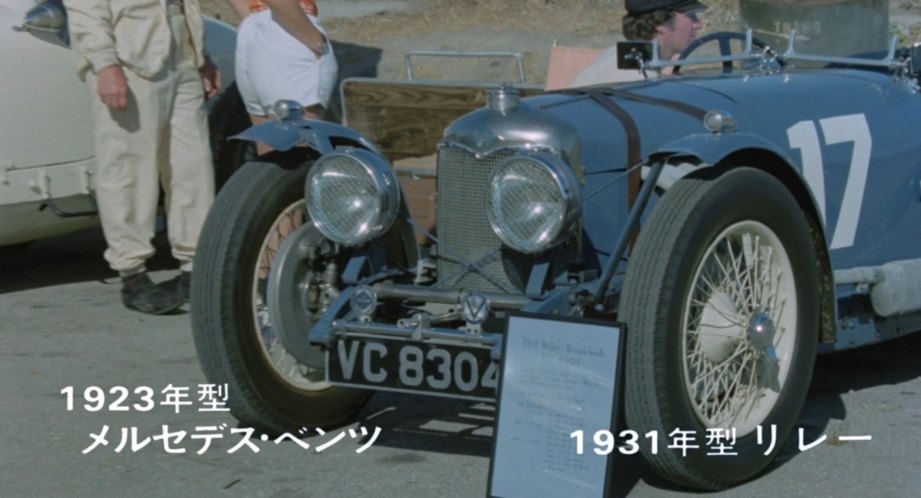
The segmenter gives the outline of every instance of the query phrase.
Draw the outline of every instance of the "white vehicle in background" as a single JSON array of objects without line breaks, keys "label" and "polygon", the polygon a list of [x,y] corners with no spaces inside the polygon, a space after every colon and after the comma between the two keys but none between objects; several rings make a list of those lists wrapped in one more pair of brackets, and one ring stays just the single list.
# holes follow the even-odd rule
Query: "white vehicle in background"
[{"label": "white vehicle in background", "polygon": [[[94,176],[95,166],[92,119],[87,85],[76,76],[74,55],[69,46],[65,11],[60,0],[0,0],[0,87],[0,207],[0,247],[24,245],[34,240],[63,234],[99,224],[94,197]],[[206,17],[205,24],[207,50],[212,60],[220,67],[225,91],[208,102],[215,170],[219,186],[243,162],[249,151],[244,143],[224,140],[249,126],[248,116],[234,84],[235,27],[221,21]]]}]

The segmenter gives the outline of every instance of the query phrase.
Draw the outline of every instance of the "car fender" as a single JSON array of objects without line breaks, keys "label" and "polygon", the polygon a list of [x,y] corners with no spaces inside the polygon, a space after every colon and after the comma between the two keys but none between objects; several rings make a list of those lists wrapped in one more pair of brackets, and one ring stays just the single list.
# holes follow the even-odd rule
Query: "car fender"
[{"label": "car fender", "polygon": [[[719,134],[696,134],[687,136],[664,145],[649,156],[649,162],[653,163],[665,160],[670,165],[678,164],[672,158],[697,158],[694,162],[701,168],[720,164],[738,153],[753,152],[766,152],[775,157],[774,166],[780,166],[787,173],[785,181],[792,177],[796,178],[803,191],[808,194],[808,203],[814,212],[818,212],[817,205],[814,195],[795,163],[785,150],[760,136],[747,133],[723,133]],[[669,180],[677,180],[695,170],[679,166],[669,173]],[[750,164],[754,167],[763,167],[763,165]]]},{"label": "car fender", "polygon": [[[271,120],[249,128],[243,132],[230,138],[264,143],[279,153],[292,153],[300,146],[312,149],[321,155],[331,153],[338,147],[359,147],[381,156],[386,157],[375,144],[363,135],[347,127],[331,122],[298,118],[280,120]],[[412,226],[405,221],[397,221],[384,237],[386,249],[392,261],[403,261],[408,265],[414,265],[419,257],[419,250]],[[405,193],[401,192],[400,219],[409,219],[410,215]]]},{"label": "car fender", "polygon": [[344,145],[359,146],[377,154],[384,156],[376,145],[364,136],[354,130],[338,124],[324,121],[294,118],[283,120],[271,120],[249,128],[243,132],[230,138],[263,143],[278,151],[285,152],[297,146],[306,146],[322,154],[330,153],[338,146]]},{"label": "car fender", "polygon": [[762,137],[748,133],[721,133],[717,134],[692,134],[670,142],[661,147],[650,155],[650,159],[654,161],[669,156],[695,156],[708,165],[718,164],[730,155],[740,150],[753,149],[759,149],[768,151],[784,159],[789,166],[792,162],[784,150]]},{"label": "car fender", "polygon": [[[668,143],[649,155],[648,163],[665,162],[667,166],[662,173],[656,185],[666,191],[675,181],[700,168],[724,164],[743,164],[765,170],[781,180],[791,192],[805,211],[809,213],[819,229],[815,231],[821,264],[823,293],[822,302],[822,326],[821,341],[833,342],[836,334],[834,318],[837,314],[836,290],[833,284],[830,251],[818,205],[813,192],[790,156],[781,148],[761,137],[746,133],[723,133],[690,135]],[[762,161],[766,157],[770,157],[771,161]]]}]

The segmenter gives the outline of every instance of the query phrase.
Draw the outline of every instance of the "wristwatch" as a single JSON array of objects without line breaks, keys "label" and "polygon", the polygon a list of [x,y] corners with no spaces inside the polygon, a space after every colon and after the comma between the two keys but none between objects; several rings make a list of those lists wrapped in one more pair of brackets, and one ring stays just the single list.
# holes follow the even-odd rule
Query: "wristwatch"
[{"label": "wristwatch", "polygon": [[325,35],[322,40],[317,46],[314,50],[319,56],[327,55],[330,51],[330,46]]}]

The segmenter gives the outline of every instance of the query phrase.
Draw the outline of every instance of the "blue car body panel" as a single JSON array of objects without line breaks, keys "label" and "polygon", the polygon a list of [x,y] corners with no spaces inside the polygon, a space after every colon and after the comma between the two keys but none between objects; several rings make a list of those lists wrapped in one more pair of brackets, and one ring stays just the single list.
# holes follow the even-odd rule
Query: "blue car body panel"
[{"label": "blue car body panel", "polygon": [[[708,132],[701,121],[666,107],[614,98],[635,118],[642,138],[642,157],[665,155],[693,156],[708,164],[716,164],[739,150],[758,149],[772,152],[784,160],[812,190],[813,203],[825,199],[816,209],[823,213],[826,240],[831,244],[837,227],[848,230],[848,223],[841,220],[847,184],[855,154],[855,141],[826,142],[822,133],[822,125],[847,116],[854,122],[866,121],[868,135],[852,129],[856,139],[868,139],[869,155],[865,181],[851,195],[860,201],[853,242],[831,249],[834,269],[883,264],[889,261],[921,257],[917,241],[921,234],[921,209],[919,185],[921,178],[921,141],[913,124],[921,113],[921,97],[908,86],[884,73],[842,69],[763,75],[731,75],[711,79],[688,77],[679,82],[664,80],[618,87],[635,94],[692,103],[702,109],[726,111],[736,119],[738,132],[722,135]],[[553,95],[529,99],[577,126],[583,147],[582,163],[587,177],[592,178],[585,190],[586,208],[585,229],[597,247],[609,247],[611,232],[609,227],[624,215],[606,199],[623,195],[610,182],[626,168],[626,135],[617,118],[588,98],[561,105],[570,95]],[[793,147],[789,133],[796,127],[815,130],[824,178],[821,195],[816,195],[817,185],[806,180],[802,147]]]},{"label": "blue car body panel", "polygon": [[[527,122],[535,108],[548,116],[548,121],[573,129],[578,140],[578,158],[568,158],[581,164],[582,184],[581,242],[585,265],[599,272],[608,265],[630,211],[628,179],[630,169],[659,161],[693,164],[691,169],[711,167],[742,157],[754,162],[747,166],[781,168],[789,182],[799,183],[804,216],[815,212],[822,227],[831,271],[880,265],[895,261],[921,259],[921,137],[913,125],[921,113],[921,98],[915,82],[878,69],[846,68],[819,69],[684,76],[560,91],[522,99],[521,105],[529,107]],[[328,123],[295,119],[256,126],[237,138],[262,141],[279,150],[306,145],[322,154],[344,144],[378,151],[374,143],[351,129]],[[883,332],[873,313],[850,306],[834,312],[838,339],[823,349],[843,349],[893,336],[894,332]],[[558,289],[538,298],[524,309],[566,313],[572,308],[565,298],[567,289]],[[715,133],[707,129],[702,118],[710,110],[732,116],[735,128]],[[836,305],[865,296],[864,288],[838,284],[830,301]],[[501,147],[504,139],[514,148],[527,140],[527,132],[511,138],[499,135],[491,139],[489,154]],[[639,164],[630,164],[628,129],[634,129]],[[921,324],[916,313],[903,321],[888,322],[888,327],[912,326]],[[600,94],[622,110],[620,117],[598,101]],[[318,327],[310,336],[328,342],[330,337]],[[485,138],[496,130],[483,129],[468,137],[475,143],[480,132]],[[653,196],[643,218],[654,209],[660,192]],[[473,115],[495,111],[480,109],[454,123]],[[622,273],[613,277],[615,292]]]}]

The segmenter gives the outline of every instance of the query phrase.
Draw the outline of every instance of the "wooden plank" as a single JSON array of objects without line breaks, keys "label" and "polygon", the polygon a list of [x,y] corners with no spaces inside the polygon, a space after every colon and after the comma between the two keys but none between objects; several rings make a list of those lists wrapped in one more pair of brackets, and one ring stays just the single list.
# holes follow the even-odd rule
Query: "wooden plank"
[{"label": "wooden plank", "polygon": [[[351,79],[343,82],[342,90],[344,114],[347,125],[375,142],[391,161],[411,157],[429,156],[435,153],[438,141],[442,138],[444,129],[457,118],[471,111],[486,105],[486,98],[491,86],[455,86],[412,81],[399,82],[371,79]],[[529,94],[540,93],[535,89],[525,89],[522,93]]]}]

